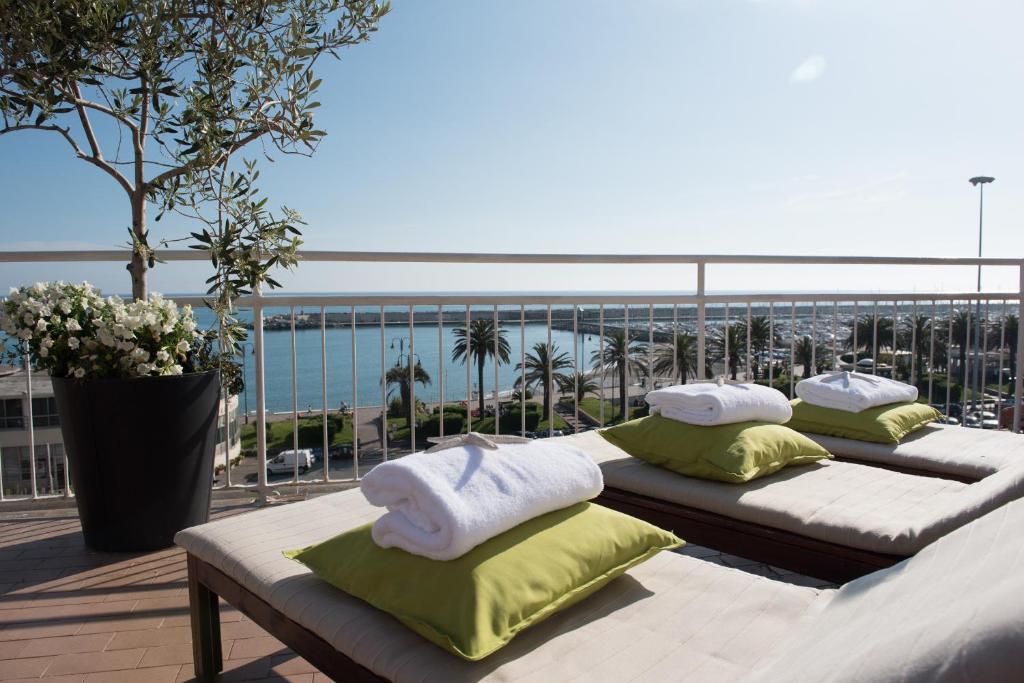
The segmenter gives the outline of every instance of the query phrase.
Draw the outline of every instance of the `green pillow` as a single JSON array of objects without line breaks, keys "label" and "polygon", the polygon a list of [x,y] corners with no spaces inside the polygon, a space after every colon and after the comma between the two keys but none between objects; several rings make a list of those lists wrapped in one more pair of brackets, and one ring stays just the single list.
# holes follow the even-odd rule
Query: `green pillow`
[{"label": "green pillow", "polygon": [[791,401],[793,415],[787,426],[799,431],[869,442],[889,444],[898,444],[906,436],[940,418],[942,414],[926,404],[910,402],[894,403],[867,409],[856,413],[813,405],[798,398]]},{"label": "green pillow", "polygon": [[714,426],[696,426],[656,415],[630,421],[599,432],[606,440],[635,457],[684,475],[733,483],[741,483],[776,472],[786,466],[805,464],[832,457],[826,450],[806,437],[782,425],[760,422],[744,422]]},{"label": "green pillow", "polygon": [[614,578],[663,550],[679,547],[684,543],[671,533],[624,514],[592,503],[581,503],[534,518],[487,541],[458,558],[448,561],[431,560],[396,548],[381,549],[371,538],[371,523],[304,549],[284,553],[305,565],[321,579],[391,615],[428,640],[467,660],[480,660],[507,644],[517,633],[594,592]]}]

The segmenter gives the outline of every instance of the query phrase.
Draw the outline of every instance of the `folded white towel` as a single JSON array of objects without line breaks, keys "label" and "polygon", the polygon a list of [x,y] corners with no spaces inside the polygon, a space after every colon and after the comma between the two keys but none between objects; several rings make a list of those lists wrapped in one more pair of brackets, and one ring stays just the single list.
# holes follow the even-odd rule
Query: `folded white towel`
[{"label": "folded white towel", "polygon": [[812,405],[857,413],[869,408],[891,403],[917,401],[918,391],[916,387],[884,377],[844,371],[838,371],[820,375],[798,382],[796,386],[796,393],[799,398]]},{"label": "folded white towel", "polygon": [[696,425],[709,426],[748,421],[761,421],[783,424],[792,417],[792,409],[784,394],[772,388],[754,384],[730,384],[698,383],[673,386],[648,392],[646,399],[654,413],[659,413],[668,418]]},{"label": "folded white towel", "polygon": [[596,497],[604,487],[601,469],[582,451],[571,446],[543,441],[532,441],[522,444],[498,444],[495,449],[465,444],[430,453],[421,452],[378,465],[361,481],[362,492],[372,505],[387,507],[388,511],[373,524],[373,540],[382,547],[396,547],[434,560],[449,560],[459,557],[481,543],[530,519]]}]

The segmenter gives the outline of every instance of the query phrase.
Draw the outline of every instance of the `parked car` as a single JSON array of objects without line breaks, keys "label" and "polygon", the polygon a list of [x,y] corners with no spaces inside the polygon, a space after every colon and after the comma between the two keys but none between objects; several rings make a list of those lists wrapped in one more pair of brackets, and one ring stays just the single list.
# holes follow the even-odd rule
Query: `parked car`
[{"label": "parked car", "polygon": [[293,450],[283,451],[267,462],[267,472],[268,476],[275,474],[294,472],[297,462],[299,474],[304,474],[309,471],[313,464],[313,455],[311,449],[301,449],[297,451]]}]

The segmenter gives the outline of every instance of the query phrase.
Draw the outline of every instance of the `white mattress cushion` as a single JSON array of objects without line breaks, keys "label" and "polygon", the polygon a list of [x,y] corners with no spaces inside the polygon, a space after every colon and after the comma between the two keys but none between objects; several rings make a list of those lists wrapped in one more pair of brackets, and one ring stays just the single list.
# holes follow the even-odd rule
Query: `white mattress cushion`
[{"label": "white mattress cushion", "polygon": [[[342,653],[381,676],[396,681],[570,681],[677,680],[732,681],[746,675],[792,627],[822,608],[833,592],[789,585],[670,552],[659,554],[576,605],[519,634],[509,645],[479,663],[463,661],[425,640],[388,615],[322,582],[303,566],[282,556],[281,551],[312,544],[374,519],[381,510],[369,507],[357,489],[225,519],[179,532],[176,543],[222,571],[281,612],[322,637]],[[415,590],[415,577],[410,577],[410,590]]]},{"label": "white mattress cushion", "polygon": [[981,479],[1001,470],[1024,464],[1024,435],[1005,431],[985,430],[946,425],[932,424],[910,435],[899,444],[879,444],[810,433],[805,434],[838,457],[884,464],[973,479]]},{"label": "white mattress cushion", "polygon": [[831,681],[853,682],[1020,681],[1022,676],[1021,656],[1024,650],[1024,546],[1020,543],[1024,527],[1024,501],[1017,501],[1002,507],[938,540],[913,558],[846,584],[813,620],[792,635],[776,654],[760,662],[752,680],[770,683],[777,681],[819,683]]},{"label": "white mattress cushion", "polygon": [[926,476],[918,476],[855,463],[833,461],[786,468],[775,474],[743,484],[724,483],[683,476],[635,459],[593,431],[563,438],[587,452],[601,466],[607,486],[846,546],[885,554],[912,555],[935,539],[1009,501],[1024,496],[1024,462],[972,484]]}]

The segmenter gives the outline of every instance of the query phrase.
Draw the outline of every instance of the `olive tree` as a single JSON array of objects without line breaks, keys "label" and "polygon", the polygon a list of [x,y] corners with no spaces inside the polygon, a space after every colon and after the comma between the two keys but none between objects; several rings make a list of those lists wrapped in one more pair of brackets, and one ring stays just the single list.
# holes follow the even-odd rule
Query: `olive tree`
[{"label": "olive tree", "polygon": [[299,243],[299,214],[285,207],[275,216],[258,195],[256,160],[241,155],[250,149],[269,159],[274,152],[310,155],[325,134],[313,122],[319,80],[313,68],[324,54],[338,57],[340,50],[366,41],[390,7],[387,2],[361,0],[0,0],[0,135],[23,131],[46,132],[64,139],[74,156],[100,170],[124,191],[130,213],[130,271],[133,297],[147,296],[147,273],[157,259],[156,247],[171,240],[151,241],[146,211],[153,205],[157,220],[169,210],[200,219],[193,247],[209,250],[216,272],[209,282],[221,307],[260,284],[278,285],[267,273],[273,266],[294,264]]}]

